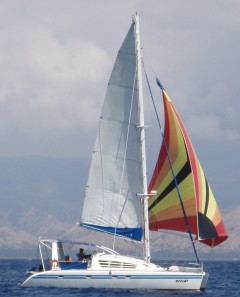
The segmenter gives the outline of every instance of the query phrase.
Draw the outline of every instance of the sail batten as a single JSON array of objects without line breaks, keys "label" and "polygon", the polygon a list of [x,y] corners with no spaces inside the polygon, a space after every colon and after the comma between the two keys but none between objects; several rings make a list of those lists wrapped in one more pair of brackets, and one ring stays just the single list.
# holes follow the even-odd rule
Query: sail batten
[{"label": "sail batten", "polygon": [[221,218],[221,215],[212,192],[195,152],[189,137],[177,112],[165,90],[162,88],[165,116],[164,137],[168,153],[164,145],[162,144],[154,172],[149,185],[149,193],[153,190],[157,190],[157,196],[152,196],[149,200],[149,212],[150,230],[157,230],[163,229],[184,232],[188,232],[185,222],[183,212],[181,211],[180,202],[177,196],[176,187],[169,163],[167,159],[169,155],[171,160],[176,179],[183,202],[184,209],[186,213],[191,233],[195,235],[198,240],[210,246],[215,246],[227,239],[228,235]]}]

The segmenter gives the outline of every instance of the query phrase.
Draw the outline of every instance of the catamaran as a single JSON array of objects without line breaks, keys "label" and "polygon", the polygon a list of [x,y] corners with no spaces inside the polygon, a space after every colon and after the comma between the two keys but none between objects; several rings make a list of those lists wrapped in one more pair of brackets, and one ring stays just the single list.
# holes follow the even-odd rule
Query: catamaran
[{"label": "catamaran", "polygon": [[[148,186],[147,180],[143,99],[142,74],[144,69],[141,51],[139,23],[139,15],[136,14],[119,51],[108,83],[106,95],[100,118],[83,205],[82,215],[79,224],[83,227],[107,233],[134,241],[142,242],[144,246],[143,258],[139,258],[122,255],[114,249],[91,243],[79,242],[68,242],[60,240],[39,239],[39,250],[41,257],[41,263],[38,268],[28,271],[29,277],[23,282],[22,287],[35,286],[77,288],[157,289],[162,290],[205,290],[208,279],[208,275],[199,259],[195,245],[196,240],[212,247],[222,243],[228,236],[222,220],[220,212],[189,137],[177,112],[161,83],[157,78],[157,83],[162,93],[165,117],[164,130],[160,127],[158,135],[163,138],[153,175]],[[149,234],[149,230],[171,230],[188,234],[197,261],[193,264],[161,266],[151,262]],[[86,245],[98,250],[86,258],[75,260],[70,260],[64,248],[64,244]],[[51,255],[48,261],[44,256],[43,249],[50,249]],[[152,93],[150,88],[150,93],[156,112],[157,110]],[[146,74],[147,83],[150,87],[148,78]]]}]

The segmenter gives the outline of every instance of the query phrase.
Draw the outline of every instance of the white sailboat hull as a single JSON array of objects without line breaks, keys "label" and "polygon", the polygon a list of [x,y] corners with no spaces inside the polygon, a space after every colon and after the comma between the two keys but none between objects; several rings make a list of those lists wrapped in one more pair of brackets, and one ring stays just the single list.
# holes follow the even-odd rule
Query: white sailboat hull
[{"label": "white sailboat hull", "polygon": [[170,290],[204,290],[207,284],[208,274],[204,272],[202,265],[190,264],[187,266],[177,266],[163,267],[152,263],[148,263],[141,259],[125,256],[112,252],[111,254],[104,252],[96,252],[92,254],[90,258],[79,261],[75,261],[67,262],[57,257],[57,251],[61,254],[63,251],[62,244],[52,241],[52,260],[50,263],[51,269],[46,269],[47,263],[42,259],[43,272],[27,271],[30,275],[22,285],[24,287],[35,287],[39,286],[48,287],[71,288],[97,288],[101,289],[105,288],[109,289],[113,288],[118,289],[147,289]]},{"label": "white sailboat hull", "polygon": [[135,289],[147,289],[170,290],[204,290],[207,283],[208,274],[204,272],[202,273],[174,272],[167,271],[161,272],[147,271],[113,271],[107,270],[102,271],[86,270],[82,271],[78,270],[71,270],[69,271],[47,271],[38,273],[31,276],[21,285],[24,287],[28,287],[41,286],[48,287],[71,288],[95,288]]}]

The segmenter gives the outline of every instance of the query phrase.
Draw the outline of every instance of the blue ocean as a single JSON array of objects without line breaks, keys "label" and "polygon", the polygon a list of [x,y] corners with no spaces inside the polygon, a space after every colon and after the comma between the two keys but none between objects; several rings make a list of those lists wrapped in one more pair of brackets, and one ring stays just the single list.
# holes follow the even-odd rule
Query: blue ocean
[{"label": "blue ocean", "polygon": [[205,292],[176,292],[145,290],[136,291],[126,290],[111,290],[81,289],[83,290],[75,289],[43,288],[22,288],[20,285],[25,278],[25,273],[26,269],[34,265],[35,261],[33,260],[0,260],[0,296],[10,297],[11,296],[52,296],[56,297],[67,296],[79,296],[86,297],[84,296],[98,297],[102,296],[106,297],[115,296],[120,297],[124,296],[133,297],[142,297],[140,296],[152,297],[159,296],[164,297],[175,296],[180,297],[184,296],[189,297],[195,296],[212,297],[224,297],[228,296],[235,297],[240,296],[240,261],[213,261],[205,264],[205,268],[210,274],[208,286]]}]

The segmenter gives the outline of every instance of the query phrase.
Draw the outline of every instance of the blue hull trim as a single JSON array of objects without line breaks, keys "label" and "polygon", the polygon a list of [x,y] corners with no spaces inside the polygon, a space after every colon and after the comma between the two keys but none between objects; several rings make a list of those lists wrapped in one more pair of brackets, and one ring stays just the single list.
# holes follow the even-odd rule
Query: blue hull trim
[{"label": "blue hull trim", "polygon": [[143,229],[141,228],[123,228],[107,227],[95,225],[87,224],[83,224],[82,222],[81,226],[96,230],[103,232],[117,235],[117,236],[129,238],[133,240],[140,241],[141,241],[143,233]]},{"label": "blue hull trim", "polygon": [[191,275],[185,276],[180,275],[176,276],[166,275],[60,275],[39,275],[32,278],[37,279],[57,279],[61,278],[66,279],[85,279],[89,278],[94,279],[111,279],[116,278],[122,280],[120,279],[124,279],[128,278],[131,279],[148,280],[152,279],[165,280],[173,280],[185,280],[189,279],[193,280],[197,280],[202,278],[202,276]]}]

